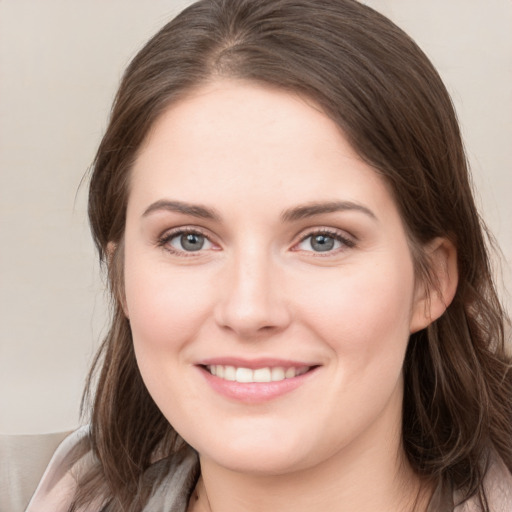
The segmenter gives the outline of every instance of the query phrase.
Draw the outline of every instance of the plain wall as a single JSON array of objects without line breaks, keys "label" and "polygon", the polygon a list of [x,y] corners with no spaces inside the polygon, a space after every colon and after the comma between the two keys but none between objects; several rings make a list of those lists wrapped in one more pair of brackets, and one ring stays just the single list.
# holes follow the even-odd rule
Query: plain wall
[{"label": "plain wall", "polygon": [[[106,325],[108,305],[90,237],[86,215],[86,184],[80,186],[106,125],[107,115],[122,71],[136,51],[161,26],[190,1],[83,0],[70,2],[65,0],[0,0],[0,432],[12,434],[46,432],[73,429],[78,423],[78,409],[86,372]],[[506,261],[504,273],[508,288],[512,289],[510,267],[512,260],[512,176],[511,172],[512,108],[512,2],[508,0],[375,0],[365,2],[392,18],[416,40],[437,66],[454,100],[459,115],[474,176],[477,198],[484,216],[502,246]]]}]

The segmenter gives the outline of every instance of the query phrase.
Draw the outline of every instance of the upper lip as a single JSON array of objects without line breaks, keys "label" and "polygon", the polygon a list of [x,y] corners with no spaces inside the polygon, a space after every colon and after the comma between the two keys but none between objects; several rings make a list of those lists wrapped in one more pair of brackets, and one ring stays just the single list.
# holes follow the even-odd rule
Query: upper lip
[{"label": "upper lip", "polygon": [[299,361],[286,359],[270,358],[247,359],[234,357],[216,357],[214,358],[209,358],[202,360],[197,364],[200,366],[211,366],[215,365],[230,366],[241,368],[256,369],[269,367],[296,368],[318,366],[318,363]]}]

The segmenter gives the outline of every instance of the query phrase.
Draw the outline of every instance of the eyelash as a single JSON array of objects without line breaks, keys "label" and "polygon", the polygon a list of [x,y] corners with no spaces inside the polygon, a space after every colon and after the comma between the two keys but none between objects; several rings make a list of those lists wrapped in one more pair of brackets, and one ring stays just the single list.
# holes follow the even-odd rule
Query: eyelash
[{"label": "eyelash", "polygon": [[212,243],[209,236],[204,232],[197,228],[177,228],[177,229],[170,231],[165,232],[162,236],[158,238],[157,242],[157,246],[162,248],[171,253],[178,255],[182,257],[187,257],[196,256],[196,252],[198,253],[202,252],[201,250],[195,251],[190,251],[178,250],[171,246],[170,243],[174,238],[184,235],[196,235],[204,237],[209,243]]},{"label": "eyelash", "polygon": [[[194,251],[177,250],[170,245],[171,240],[179,236],[186,235],[196,235],[204,237],[209,243],[213,243],[205,232],[197,228],[177,228],[160,236],[157,241],[157,246],[163,248],[173,254],[186,257],[194,256],[202,250]],[[343,235],[338,231],[322,228],[311,231],[301,237],[299,242],[295,243],[292,250],[299,251],[296,247],[308,239],[313,237],[322,235],[332,239],[341,243],[343,247],[338,249],[325,251],[324,255],[321,251],[302,251],[305,252],[310,252],[319,256],[328,256],[348,248],[349,249],[356,246],[356,242],[352,239]]]},{"label": "eyelash", "polygon": [[[307,252],[312,252],[315,256],[320,257],[328,256],[339,252],[348,249],[356,247],[356,243],[353,239],[343,235],[338,231],[328,229],[324,228],[320,228],[311,231],[301,237],[300,241],[293,246],[295,247],[307,240],[316,236],[322,235],[332,239],[341,243],[342,247],[337,249],[326,251],[323,253],[320,251],[304,251]],[[293,249],[298,251],[301,249]]]}]

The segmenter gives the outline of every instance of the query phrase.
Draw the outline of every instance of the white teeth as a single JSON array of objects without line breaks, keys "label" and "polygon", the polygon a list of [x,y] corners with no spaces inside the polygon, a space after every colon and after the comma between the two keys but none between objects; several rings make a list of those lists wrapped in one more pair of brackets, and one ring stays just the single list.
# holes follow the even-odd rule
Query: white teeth
[{"label": "white teeth", "polygon": [[245,368],[237,368],[236,371],[236,376],[235,380],[238,382],[246,383],[251,382],[253,382],[253,372],[251,369]]},{"label": "white teeth", "polygon": [[225,366],[224,369],[224,377],[223,377],[225,380],[234,381],[236,380],[236,371],[235,367],[231,366]]},{"label": "white teeth", "polygon": [[211,374],[225,380],[232,381],[236,381],[242,383],[249,383],[258,382],[260,383],[280,381],[296,377],[305,373],[311,368],[309,367],[291,367],[287,368],[279,367],[266,367],[253,370],[245,367],[239,367],[219,365],[211,365],[206,367]]},{"label": "white teeth", "polygon": [[285,378],[291,378],[295,377],[296,373],[296,372],[295,368],[291,367],[287,369],[285,373]]},{"label": "white teeth", "polygon": [[271,380],[271,372],[270,368],[261,368],[253,371],[253,376],[254,382],[270,382]]},{"label": "white teeth", "polygon": [[278,367],[276,367],[271,369],[271,375],[272,381],[280,381],[285,379],[285,372],[284,368]]}]

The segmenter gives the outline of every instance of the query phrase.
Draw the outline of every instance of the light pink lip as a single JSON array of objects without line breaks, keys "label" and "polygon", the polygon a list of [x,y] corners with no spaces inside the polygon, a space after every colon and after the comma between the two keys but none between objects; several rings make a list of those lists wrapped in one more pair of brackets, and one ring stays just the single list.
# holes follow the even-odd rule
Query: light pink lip
[{"label": "light pink lip", "polygon": [[[203,365],[196,366],[203,376],[208,385],[217,393],[231,400],[248,404],[258,404],[267,402],[287,394],[304,385],[317,373],[318,367],[314,367],[306,373],[295,377],[286,379],[279,381],[260,383],[241,383],[234,381],[228,381],[212,375]],[[287,367],[282,364],[271,365],[267,364],[256,366],[246,366],[247,360],[242,364],[233,364],[233,366],[249,368],[254,368],[270,366],[278,366]],[[289,364],[288,367],[295,366],[310,366],[301,364]],[[212,362],[207,364],[217,364],[232,365],[227,363],[216,363]]]},{"label": "light pink lip", "polygon": [[277,367],[281,367],[285,369],[293,367],[297,368],[318,366],[318,363],[311,362],[297,361],[273,358],[265,358],[249,359],[233,357],[217,357],[215,358],[210,358],[199,361],[197,364],[201,366],[207,366],[218,365],[240,367],[252,369],[256,369],[268,367],[272,368]]}]

